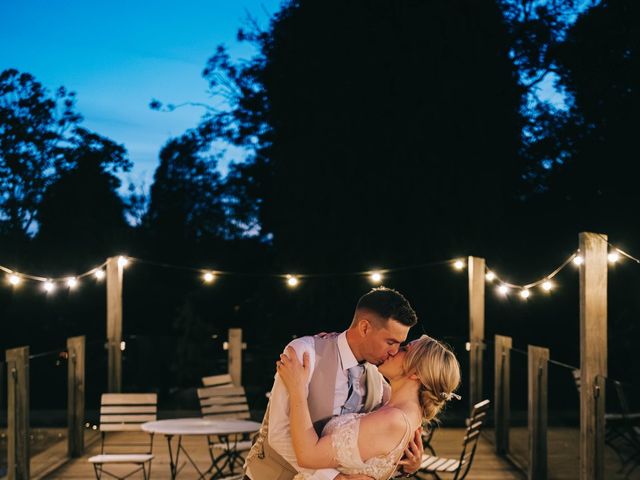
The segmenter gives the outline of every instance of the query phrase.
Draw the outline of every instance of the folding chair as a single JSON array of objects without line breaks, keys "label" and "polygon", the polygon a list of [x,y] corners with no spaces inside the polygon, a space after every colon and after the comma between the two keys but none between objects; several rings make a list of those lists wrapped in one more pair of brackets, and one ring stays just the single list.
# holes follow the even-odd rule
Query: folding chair
[{"label": "folding chair", "polygon": [[[626,397],[622,383],[618,381],[613,381],[613,385],[615,389],[621,413],[605,412],[605,444],[609,446],[617,455],[621,464],[620,472],[623,473],[631,462],[631,467],[627,475],[635,468],[634,464],[640,457],[640,430],[637,426],[640,420],[640,412],[630,412],[629,406]],[[581,381],[581,371],[575,368],[572,372],[577,391],[580,393]]]},{"label": "folding chair", "polygon": [[[157,393],[148,394],[103,394],[101,398],[100,418],[101,448],[100,454],[91,457],[87,460],[93,464],[95,473],[98,480],[104,475],[121,480],[126,478],[141,470],[145,480],[149,480],[151,468],[153,443],[153,434],[146,433],[141,430],[141,425],[146,422],[157,420]],[[128,465],[137,466],[124,475],[105,470],[104,465]]]},{"label": "folding chair", "polygon": [[[250,414],[244,388],[233,385],[230,375],[226,374],[201,378],[204,386],[196,391],[200,402],[201,413],[204,418],[215,420],[234,419],[250,419]],[[237,466],[241,471],[244,461],[241,453],[249,451],[252,445],[252,440],[247,437],[238,438],[236,434],[214,437],[208,436],[207,439],[211,461],[216,463],[223,462],[218,468],[222,470],[228,466],[232,474]],[[213,450],[223,450],[222,458],[216,458]]]},{"label": "folding chair", "polygon": [[439,474],[444,473],[453,474],[453,480],[463,480],[469,472],[471,467],[480,435],[480,431],[488,411],[490,402],[488,399],[475,404],[467,421],[467,429],[462,444],[462,450],[459,459],[451,458],[446,458],[423,454],[423,460],[419,469],[415,474],[429,474],[440,480]]}]

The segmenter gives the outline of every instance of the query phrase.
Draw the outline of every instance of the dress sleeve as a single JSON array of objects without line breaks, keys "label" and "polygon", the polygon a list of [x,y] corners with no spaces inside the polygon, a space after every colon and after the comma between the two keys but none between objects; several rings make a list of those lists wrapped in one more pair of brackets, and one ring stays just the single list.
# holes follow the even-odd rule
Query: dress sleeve
[{"label": "dress sleeve", "polygon": [[358,446],[358,437],[360,420],[359,416],[346,416],[337,420],[337,424],[331,433],[334,456],[340,467],[348,469],[362,467],[362,462]]}]

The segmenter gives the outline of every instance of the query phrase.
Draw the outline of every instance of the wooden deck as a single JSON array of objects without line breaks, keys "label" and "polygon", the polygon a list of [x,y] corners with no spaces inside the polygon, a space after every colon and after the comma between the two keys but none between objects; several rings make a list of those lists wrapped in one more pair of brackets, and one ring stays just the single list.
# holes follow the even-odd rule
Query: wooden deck
[{"label": "wooden deck", "polygon": [[[524,478],[512,465],[505,460],[495,455],[492,444],[481,438],[472,470],[468,478],[473,479],[509,480],[514,479],[520,480]],[[89,479],[94,478],[93,468],[87,461],[88,457],[97,453],[99,449],[99,444],[94,444],[87,451],[84,457],[71,461],[46,477],[48,479]],[[442,456],[459,455],[464,429],[446,429],[442,428],[434,435],[433,444],[438,454]],[[154,453],[156,457],[153,462],[152,471],[152,479],[159,480],[169,479],[169,460],[167,444],[164,436],[157,436],[154,442]],[[202,471],[207,469],[209,462],[206,441],[204,437],[184,437],[183,443],[194,460]],[[186,464],[177,478],[197,478],[197,474],[191,465]],[[132,476],[131,478],[142,478],[142,473]]]}]

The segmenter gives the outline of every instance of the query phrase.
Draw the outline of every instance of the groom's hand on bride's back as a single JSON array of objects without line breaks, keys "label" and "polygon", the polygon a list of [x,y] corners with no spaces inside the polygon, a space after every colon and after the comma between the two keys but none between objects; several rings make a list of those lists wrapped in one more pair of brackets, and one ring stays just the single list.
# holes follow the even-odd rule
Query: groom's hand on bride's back
[{"label": "groom's hand on bride's back", "polygon": [[398,463],[400,469],[401,467],[401,472],[405,474],[410,474],[414,473],[419,469],[422,462],[422,458],[424,451],[424,447],[422,441],[422,427],[415,430],[412,438],[405,449],[402,459]]},{"label": "groom's hand on bride's back", "polygon": [[375,480],[375,478],[366,475],[360,474],[343,474],[341,473],[334,477],[334,480]]}]

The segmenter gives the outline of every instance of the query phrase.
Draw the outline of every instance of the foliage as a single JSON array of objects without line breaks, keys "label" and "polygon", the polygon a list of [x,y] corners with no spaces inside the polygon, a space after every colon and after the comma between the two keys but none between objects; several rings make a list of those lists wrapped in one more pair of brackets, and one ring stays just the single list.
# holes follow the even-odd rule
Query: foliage
[{"label": "foliage", "polygon": [[75,94],[61,87],[52,95],[29,73],[21,73],[14,69],[9,69],[0,73],[0,189],[3,193],[0,197],[0,229],[5,233],[25,238],[31,233],[36,213],[46,189],[56,178],[65,161],[64,153],[67,148],[68,133],[80,122],[81,116],[74,111],[75,103]]},{"label": "foliage", "polygon": [[[249,175],[250,193],[260,205],[260,222],[265,233],[270,233],[285,265],[296,267],[293,257],[305,258],[307,268],[362,266],[362,262],[391,255],[397,258],[425,258],[424,249],[479,248],[471,239],[480,231],[501,225],[504,204],[510,202],[523,169],[517,155],[522,121],[519,108],[521,95],[515,70],[508,55],[507,34],[500,11],[494,4],[470,2],[320,2],[300,1],[286,3],[266,31],[242,31],[239,37],[255,43],[260,53],[250,61],[233,64],[222,47],[211,58],[204,73],[213,92],[223,92],[231,109],[207,114],[198,129],[203,137],[222,138],[256,150],[242,173]],[[325,33],[330,23],[332,35]]]},{"label": "foliage", "polygon": [[126,243],[128,226],[125,220],[125,205],[118,192],[121,182],[114,174],[120,171],[128,171],[131,167],[131,162],[127,157],[125,148],[106,138],[78,127],[66,152],[64,164],[56,180],[48,186],[37,214],[40,228],[35,240],[59,261],[72,250],[75,263],[80,257],[90,261],[120,252]]}]

